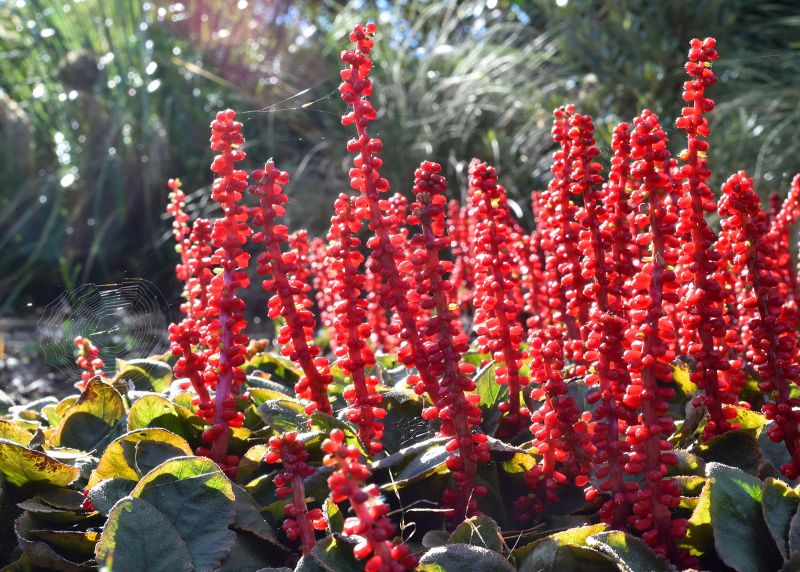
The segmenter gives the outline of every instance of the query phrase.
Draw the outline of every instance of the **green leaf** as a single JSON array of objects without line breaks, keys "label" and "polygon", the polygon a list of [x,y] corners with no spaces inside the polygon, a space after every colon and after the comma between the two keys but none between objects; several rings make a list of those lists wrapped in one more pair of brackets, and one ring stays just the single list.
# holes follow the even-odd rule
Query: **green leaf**
[{"label": "green leaf", "polygon": [[192,558],[187,545],[181,537],[172,522],[150,503],[142,499],[126,497],[113,507],[95,550],[97,560],[117,572],[139,572],[143,570],[150,572],[189,572],[193,571]]},{"label": "green leaf", "polygon": [[270,376],[282,381],[284,385],[293,386],[302,374],[302,371],[296,367],[292,361],[282,356],[271,353],[262,353],[257,354],[243,365],[243,369],[249,374],[256,370],[267,372]]},{"label": "green leaf", "polygon": [[234,484],[232,488],[235,498],[235,503],[233,520],[231,526],[235,530],[247,532],[260,539],[268,541],[272,544],[281,546],[273,530],[261,515],[260,507],[246,490],[239,486]]},{"label": "green leaf", "polygon": [[149,459],[145,466],[151,469],[168,458],[191,455],[192,451],[188,443],[182,438],[164,429],[157,428],[134,430],[123,435],[112,442],[106,449],[101,457],[97,467],[90,478],[88,486],[92,487],[102,479],[122,478],[137,481],[144,473],[137,466],[137,455],[143,462]]},{"label": "green leaf", "polygon": [[161,361],[149,359],[136,359],[128,361],[118,359],[116,363],[116,369],[117,373],[114,378],[115,382],[121,381],[132,382],[136,390],[162,392],[169,388],[173,378],[172,369],[170,365]]},{"label": "green leaf", "polygon": [[8,483],[20,487],[26,485],[65,486],[71,483],[79,477],[80,473],[78,468],[58,462],[44,453],[32,450],[13,442],[0,438],[0,472],[5,478]]},{"label": "green leaf", "polygon": [[745,429],[731,431],[713,438],[697,447],[698,455],[708,462],[715,462],[730,466],[739,468],[751,474],[757,474],[760,461],[759,447],[755,430]]},{"label": "green leaf", "polygon": [[12,421],[0,420],[0,439],[2,439],[13,442],[26,447],[30,444],[33,438],[33,434],[19,426],[19,425]]},{"label": "green leaf", "polygon": [[89,490],[88,498],[98,512],[104,515],[108,515],[116,503],[125,496],[128,496],[135,486],[137,481],[123,478],[113,478],[102,480]]},{"label": "green leaf", "polygon": [[94,562],[91,558],[84,560],[78,555],[68,557],[59,553],[49,544],[38,539],[33,533],[35,522],[32,516],[24,512],[15,522],[14,529],[20,548],[34,565],[40,568],[64,572],[78,572],[92,570]]},{"label": "green leaf", "polygon": [[215,570],[230,551],[235,539],[235,533],[228,528],[233,522],[235,498],[231,483],[214,462],[206,458],[194,457],[180,457],[166,461],[145,475],[131,493],[132,497],[146,500],[169,520],[187,545],[195,571]]},{"label": "green leaf", "polygon": [[193,439],[201,432],[204,426],[204,422],[190,410],[159,395],[145,395],[133,402],[128,415],[128,430],[151,428],[163,428],[186,439]]},{"label": "green leaf", "polygon": [[584,570],[607,569],[608,565],[606,557],[586,545],[588,539],[591,535],[603,532],[608,528],[604,524],[572,528],[537,540],[512,552],[512,556],[518,564],[518,571],[532,572],[540,570],[571,570],[580,571]]},{"label": "green leaf", "polygon": [[712,550],[714,541],[713,532],[711,525],[710,504],[710,481],[706,480],[697,503],[688,521],[689,525],[687,533],[683,538],[679,540],[679,545],[687,549],[692,555],[699,556],[707,553]]},{"label": "green leaf", "polygon": [[302,557],[295,568],[295,572],[351,572],[363,568],[363,564],[356,560],[352,553],[352,545],[339,536],[331,536],[320,540],[307,554]]},{"label": "green leaf", "polygon": [[104,442],[115,426],[125,416],[125,407],[121,395],[112,387],[106,383],[96,380],[92,380],[77,401],[69,408],[50,439],[51,445],[69,447],[85,451],[101,449]]},{"label": "green leaf", "polygon": [[499,553],[481,547],[465,544],[449,544],[445,546],[436,547],[429,550],[420,558],[420,565],[438,565],[446,572],[463,572],[469,570],[479,570],[483,572],[513,572],[514,568]]},{"label": "green leaf", "polygon": [[618,566],[622,572],[637,572],[641,571],[656,572],[667,572],[675,570],[674,566],[659,557],[641,540],[629,534],[618,531],[609,531],[592,535],[587,540],[588,545],[609,556]]},{"label": "green leaf", "polygon": [[289,398],[293,397],[286,388],[274,382],[263,380],[257,377],[265,384],[269,383],[270,387],[265,387],[261,385],[254,387],[249,387],[247,392],[252,402],[257,406],[258,406],[268,401]]},{"label": "green leaf", "polygon": [[93,558],[94,554],[94,549],[99,537],[100,532],[94,531],[76,531],[54,530],[43,530],[33,529],[29,532],[34,536],[46,542],[51,546],[62,551],[88,559]]},{"label": "green leaf", "polygon": [[299,402],[289,398],[283,398],[264,402],[257,408],[257,412],[267,426],[279,432],[291,431],[295,431],[305,426],[308,419],[303,405]]},{"label": "green leaf", "polygon": [[[241,572],[262,571],[276,560],[276,555],[274,550],[269,550],[268,545],[266,548],[262,539],[247,533],[239,533],[229,554],[218,569],[218,572]],[[292,572],[291,569],[283,569],[287,572]]]},{"label": "green leaf", "polygon": [[501,553],[503,546],[503,541],[497,524],[494,520],[487,516],[476,516],[465,520],[459,525],[456,528],[448,539],[448,544],[468,544],[486,548]]},{"label": "green leaf", "polygon": [[330,497],[327,497],[323,503],[323,514],[328,525],[328,531],[330,534],[342,532],[344,525],[344,517],[341,510],[337,504],[332,501]]},{"label": "green leaf", "polygon": [[755,411],[741,407],[735,406],[734,408],[737,413],[736,417],[730,420],[733,423],[737,423],[740,425],[740,429],[759,429],[767,423],[767,420],[765,416]]},{"label": "green leaf", "polygon": [[710,513],[716,551],[725,564],[740,572],[755,572],[775,570],[780,559],[762,516],[762,484],[758,479],[737,468],[710,462],[706,467],[707,475],[710,481]]},{"label": "green leaf", "polygon": [[786,484],[777,479],[769,478],[764,481],[762,488],[762,509],[764,520],[784,559],[790,558],[789,538],[790,525],[800,505],[800,496]]},{"label": "green leaf", "polygon": [[790,524],[788,538],[789,553],[791,557],[800,554],[800,508],[792,517]]},{"label": "green leaf", "polygon": [[429,448],[413,457],[398,474],[391,481],[384,484],[381,488],[385,490],[391,490],[400,489],[425,478],[435,473],[444,467],[445,462],[449,454],[445,449],[445,445],[437,445]]},{"label": "green leaf", "polygon": [[784,442],[775,442],[768,438],[767,427],[773,423],[771,422],[759,429],[758,436],[758,443],[761,454],[762,464],[767,466],[761,466],[762,474],[770,474],[782,480],[786,478],[780,473],[779,468],[792,460]]}]

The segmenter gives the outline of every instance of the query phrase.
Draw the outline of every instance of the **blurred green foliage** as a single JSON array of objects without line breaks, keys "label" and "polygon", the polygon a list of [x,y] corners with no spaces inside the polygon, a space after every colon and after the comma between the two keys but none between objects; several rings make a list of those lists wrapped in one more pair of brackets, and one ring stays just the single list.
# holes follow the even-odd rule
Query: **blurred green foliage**
[{"label": "blurred green foliage", "polygon": [[[0,313],[44,302],[79,284],[145,276],[172,293],[174,257],[164,213],[166,178],[180,176],[189,194],[189,211],[194,215],[215,216],[208,197],[208,123],[216,109],[237,108],[244,122],[251,168],[270,156],[291,173],[289,225],[324,233],[334,196],[347,188],[345,142],[351,134],[339,124],[338,53],[346,43],[347,30],[358,20],[373,18],[381,25],[376,61],[377,134],[385,140],[385,172],[397,192],[409,190],[415,166],[425,157],[445,163],[455,197],[462,196],[464,164],[475,154],[493,162],[526,219],[529,191],[546,186],[549,175],[551,109],[567,100],[594,117],[605,152],[613,125],[650,107],[669,125],[679,112],[684,59],[690,37],[716,35],[721,57],[714,67],[721,80],[710,92],[719,105],[711,117],[714,187],[738,168],[752,172],[762,193],[784,192],[793,173],[800,169],[797,121],[800,110],[800,19],[794,1],[725,0],[656,2],[581,0],[412,0],[394,1],[188,0],[184,2],[117,0],[14,0],[0,4]],[[682,148],[681,134],[672,131],[673,151]]]}]

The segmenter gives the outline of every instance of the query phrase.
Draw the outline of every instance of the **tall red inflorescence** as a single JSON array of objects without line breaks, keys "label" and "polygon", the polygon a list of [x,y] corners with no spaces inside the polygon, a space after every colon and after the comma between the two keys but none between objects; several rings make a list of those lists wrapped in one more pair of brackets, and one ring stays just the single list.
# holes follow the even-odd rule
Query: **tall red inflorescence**
[{"label": "tall red inflorescence", "polygon": [[316,237],[310,241],[309,259],[312,283],[315,293],[316,307],[319,313],[321,325],[328,331],[332,331],[333,325],[333,306],[335,302],[332,295],[333,291],[330,286],[332,282],[330,267],[327,262],[328,252],[328,244],[322,237]]},{"label": "tall red inflorescence", "polygon": [[278,436],[274,436],[269,439],[270,450],[265,455],[265,462],[272,464],[281,462],[283,470],[272,479],[276,487],[276,498],[281,499],[292,497],[292,502],[284,507],[284,513],[287,518],[282,522],[282,529],[290,540],[300,539],[301,551],[306,555],[316,543],[314,530],[326,530],[327,523],[320,508],[308,509],[306,498],[304,480],[315,473],[315,469],[306,462],[309,456],[303,443],[299,440],[296,432],[288,432]]},{"label": "tall red inflorescence", "polygon": [[[781,271],[781,282],[779,286],[780,295],[791,305],[792,310],[796,313],[800,312],[800,287],[798,283],[797,270],[793,263],[790,248],[790,242],[793,226],[800,218],[800,175],[796,175],[793,179],[788,195],[779,209],[770,220],[769,240],[775,247]],[[797,320],[800,322],[800,315]]]},{"label": "tall red inflorescence", "polygon": [[668,402],[675,394],[671,364],[675,356],[672,347],[675,337],[674,325],[664,311],[664,302],[677,303],[675,271],[671,270],[677,262],[679,242],[675,235],[675,225],[678,219],[674,205],[667,198],[672,186],[664,165],[669,157],[665,135],[655,115],[646,109],[635,121],[631,136],[632,156],[631,177],[634,181],[631,199],[636,210],[636,226],[641,230],[636,239],[638,244],[650,246],[650,252],[632,281],[630,325],[626,333],[625,356],[631,378],[624,397],[626,407],[639,410],[638,418],[626,428],[626,440],[630,451],[625,469],[628,474],[640,476],[631,523],[648,545],[661,555],[679,563],[682,557],[676,546],[675,539],[684,536],[688,526],[686,519],[672,519],[671,512],[680,502],[681,489],[678,483],[667,477],[667,467],[676,463],[677,459],[667,438],[674,430],[674,422],[668,414]]},{"label": "tall red inflorescence", "polygon": [[359,436],[373,455],[381,452],[383,447],[380,441],[384,427],[381,421],[386,415],[386,410],[381,407],[381,395],[374,390],[379,381],[376,375],[367,374],[366,369],[375,366],[375,357],[369,343],[371,333],[367,316],[368,304],[364,295],[366,280],[360,268],[365,258],[359,251],[361,241],[356,237],[362,225],[356,214],[352,197],[342,194],[335,201],[335,214],[332,218],[328,239],[329,245],[328,254],[333,276],[332,290],[335,298],[333,323],[335,333],[337,364],[351,378],[351,384],[344,389],[343,396],[350,406],[347,415],[348,420],[357,426]]},{"label": "tall red inflorescence", "polygon": [[622,298],[623,311],[627,314],[630,282],[636,270],[635,262],[637,252],[633,243],[633,210],[629,198],[631,144],[630,139],[630,124],[624,121],[615,127],[612,137],[612,147],[613,155],[607,182],[603,188],[604,194],[604,202],[607,206],[608,216],[606,223],[612,238],[611,248],[616,277]]},{"label": "tall red inflorescence", "polygon": [[327,358],[321,355],[321,349],[312,342],[317,323],[311,310],[312,302],[308,296],[307,276],[301,260],[301,253],[291,249],[284,253],[280,246],[289,241],[287,226],[276,223],[276,219],[285,213],[284,204],[289,200],[282,187],[289,181],[288,173],[278,170],[272,161],[268,161],[263,169],[254,171],[251,175],[253,182],[249,190],[259,199],[259,206],[251,208],[252,224],[260,229],[251,237],[264,251],[257,256],[257,272],[265,278],[261,288],[273,294],[267,304],[269,317],[274,320],[282,317],[286,322],[279,327],[277,342],[282,345],[281,353],[297,364],[303,373],[295,386],[295,391],[300,398],[310,402],[306,407],[307,414],[317,411],[331,415],[332,410],[326,389],[333,379]]},{"label": "tall red inflorescence", "polygon": [[531,433],[534,437],[533,443],[542,458],[541,462],[526,472],[525,481],[534,494],[533,504],[528,509],[537,512],[543,510],[545,502],[551,503],[558,500],[557,489],[572,477],[576,485],[583,487],[589,482],[590,462],[595,450],[588,429],[588,423],[592,415],[588,412],[581,413],[572,397],[568,396],[568,388],[561,375],[564,364],[563,332],[554,325],[541,330],[532,331],[529,338],[531,360],[530,365],[532,380],[537,385],[531,396],[533,400],[542,400],[542,405],[532,415]]},{"label": "tall red inflorescence", "polygon": [[447,277],[453,271],[453,263],[440,258],[440,252],[448,246],[445,218],[447,181],[441,174],[441,165],[425,160],[415,172],[414,192],[416,200],[410,205],[409,225],[419,225],[422,230],[411,238],[410,264],[413,268],[414,288],[420,304],[427,316],[422,322],[421,330],[432,371],[440,380],[440,406],[424,412],[424,416],[429,419],[437,413],[441,423],[440,433],[450,438],[445,447],[450,454],[446,462],[453,478],[453,485],[444,492],[443,503],[448,508],[447,519],[459,523],[477,510],[477,497],[486,495],[486,488],[476,484],[477,464],[490,461],[486,435],[480,432],[481,411],[478,406],[479,396],[474,393],[475,385],[471,378],[474,368],[471,364],[461,363],[462,356],[469,348],[469,338],[462,330],[457,303],[450,303],[453,284]]},{"label": "tall red inflorescence", "polygon": [[167,185],[170,190],[169,197],[169,202],[166,209],[167,213],[171,215],[172,219],[173,236],[175,240],[175,249],[180,255],[181,259],[180,263],[176,265],[176,275],[179,280],[184,283],[184,298],[188,294],[185,286],[188,276],[188,251],[190,243],[190,237],[191,229],[188,223],[190,217],[184,210],[186,196],[181,187],[181,183],[180,179],[169,179]]},{"label": "tall red inflorescence", "polygon": [[304,229],[300,229],[288,235],[288,245],[290,250],[295,253],[297,258],[295,264],[297,268],[294,273],[294,279],[303,284],[303,290],[306,294],[311,291],[311,281],[310,243],[308,231]]},{"label": "tall red inflorescence", "polygon": [[103,376],[104,361],[100,358],[100,350],[93,344],[89,338],[79,336],[73,339],[78,351],[78,357],[75,363],[82,369],[81,376],[81,381],[76,384],[77,388],[83,391],[91,380]]},{"label": "tall red inflorescence", "polygon": [[244,363],[248,339],[245,331],[246,323],[243,313],[246,304],[237,295],[237,291],[250,285],[246,270],[250,256],[242,249],[251,233],[247,210],[241,203],[247,184],[247,173],[236,168],[236,163],[245,159],[245,153],[241,150],[244,140],[233,110],[226,110],[218,113],[212,124],[211,149],[216,152],[211,168],[217,177],[212,184],[212,197],[223,209],[223,216],[215,220],[211,239],[216,249],[211,260],[218,272],[210,282],[208,305],[205,309],[205,316],[208,321],[207,340],[209,350],[203,379],[214,392],[210,427],[203,432],[203,438],[210,446],[198,448],[197,454],[212,458],[229,475],[235,474],[239,458],[228,454],[228,444],[232,428],[242,426],[243,416],[236,408],[238,389],[245,379],[245,372],[241,367]]},{"label": "tall red inflorescence", "polygon": [[576,374],[584,373],[583,344],[580,327],[588,317],[588,302],[583,293],[583,281],[580,269],[580,255],[577,248],[579,227],[576,218],[578,208],[571,196],[571,180],[575,156],[571,150],[570,118],[574,112],[574,105],[558,107],[554,112],[554,122],[551,132],[553,140],[559,145],[553,156],[552,179],[540,205],[541,215],[538,223],[545,225],[546,233],[542,238],[542,247],[546,254],[545,265],[545,275],[553,322],[564,325],[568,336],[565,345],[566,356],[576,368]]},{"label": "tall red inflorescence", "polygon": [[472,255],[473,222],[469,216],[469,210],[467,205],[461,206],[455,198],[448,203],[448,215],[447,220],[449,237],[451,241],[450,248],[454,263],[454,267],[450,278],[453,284],[453,289],[451,293],[451,301],[458,304],[463,312],[471,303],[471,297],[474,284],[474,261]]},{"label": "tall red inflorescence", "polygon": [[705,95],[706,88],[717,81],[710,64],[718,58],[713,37],[703,41],[696,39],[692,40],[686,69],[691,79],[684,84],[683,100],[693,105],[684,108],[676,125],[687,132],[687,148],[680,154],[683,163],[677,174],[682,181],[678,203],[680,218],[675,230],[683,242],[679,259],[678,282],[685,288],[678,306],[683,339],[689,354],[696,362],[690,379],[703,391],[692,401],[696,407],[704,406],[709,414],[702,438],[708,439],[736,427],[729,422],[736,414],[735,409],[726,406],[737,404],[739,387],[729,385],[731,364],[728,358],[723,283],[720,276],[720,254],[716,248],[716,235],[706,221],[705,214],[717,212],[714,194],[706,182],[711,175],[707,162],[709,128],[705,113],[713,109],[715,103]]},{"label": "tall red inflorescence", "polygon": [[791,458],[789,462],[780,467],[781,472],[791,480],[800,476],[800,399],[790,396],[791,388],[800,381],[797,332],[792,323],[792,310],[787,307],[779,293],[782,271],[778,253],[769,237],[769,221],[752,186],[752,181],[743,170],[731,176],[723,186],[719,210],[723,216],[722,225],[734,274],[742,277],[742,289],[739,293],[740,314],[748,317],[747,327],[752,335],[746,349],[746,357],[755,367],[760,376],[759,388],[770,395],[773,401],[763,404],[762,411],[772,423],[767,428],[767,435],[774,442],[784,442]]},{"label": "tall red inflorescence", "polygon": [[495,373],[497,383],[507,385],[509,392],[508,401],[500,404],[498,409],[505,414],[497,434],[510,439],[527,423],[529,412],[526,407],[521,407],[521,389],[528,384],[528,379],[521,371],[523,360],[526,356],[522,346],[524,335],[520,316],[522,307],[518,304],[519,276],[512,271],[517,263],[513,260],[509,242],[513,240],[511,230],[506,222],[508,215],[508,207],[505,190],[497,181],[497,175],[494,168],[474,159],[469,167],[469,196],[471,215],[478,221],[475,230],[474,245],[475,251],[474,328],[478,337],[477,342],[482,352],[491,354],[498,364]]},{"label": "tall red inflorescence", "polygon": [[382,141],[369,135],[368,128],[378,115],[368,98],[372,92],[372,83],[369,78],[372,62],[369,57],[373,47],[373,38],[376,28],[374,23],[356,26],[350,35],[350,40],[356,43],[356,49],[341,52],[341,60],[350,67],[341,71],[342,82],[340,86],[341,98],[352,109],[341,118],[344,125],[354,125],[357,137],[348,141],[348,151],[356,154],[353,168],[349,171],[351,187],[361,193],[355,200],[355,213],[358,218],[368,220],[369,229],[374,233],[367,241],[367,246],[371,251],[369,266],[371,272],[380,276],[380,296],[386,308],[396,313],[396,327],[389,330],[390,334],[399,333],[401,343],[398,353],[398,360],[409,368],[416,368],[417,373],[409,376],[409,382],[419,394],[427,393],[434,405],[438,403],[438,382],[431,372],[425,356],[424,346],[417,332],[417,322],[421,314],[420,308],[406,297],[412,286],[397,268],[405,259],[405,237],[397,228],[395,210],[390,201],[382,197],[389,190],[389,182],[378,173],[383,161],[378,156],[383,147]]},{"label": "tall red inflorescence", "polygon": [[354,546],[354,555],[359,559],[369,558],[365,565],[365,572],[399,572],[416,569],[417,559],[406,544],[396,545],[390,540],[396,529],[388,517],[389,506],[380,499],[380,491],[376,484],[364,485],[371,475],[368,468],[360,460],[360,454],[357,448],[344,442],[344,432],[335,428],[321,446],[325,455],[323,463],[326,467],[332,467],[334,471],[328,479],[328,485],[333,503],[339,503],[345,500],[349,501],[355,515],[345,520],[344,534],[360,536],[360,541]]},{"label": "tall red inflorescence", "polygon": [[[594,390],[586,397],[590,403],[597,403],[590,429],[594,445],[593,468],[599,486],[589,486],[586,491],[587,500],[606,499],[600,509],[601,520],[622,529],[626,525],[632,492],[636,487],[635,483],[625,483],[624,475],[626,444],[621,437],[633,417],[623,403],[626,388],[630,380],[624,356],[623,341],[628,324],[624,290],[625,281],[631,270],[626,250],[630,235],[627,219],[627,200],[619,171],[613,174],[618,178],[601,189],[600,165],[592,160],[598,155],[591,120],[588,116],[576,114],[570,118],[573,157],[572,193],[583,197],[583,208],[577,213],[580,229],[578,246],[583,256],[581,260],[582,277],[585,283],[584,293],[592,302],[582,336],[586,341],[585,362],[594,366],[584,380]],[[625,151],[619,136],[627,133],[626,125],[615,132],[616,155],[621,155]]]}]

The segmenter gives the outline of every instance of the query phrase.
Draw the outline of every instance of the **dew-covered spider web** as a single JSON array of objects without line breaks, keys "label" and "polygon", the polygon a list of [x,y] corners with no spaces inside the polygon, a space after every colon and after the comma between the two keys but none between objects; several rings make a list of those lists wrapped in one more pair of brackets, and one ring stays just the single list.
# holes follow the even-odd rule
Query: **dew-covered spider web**
[{"label": "dew-covered spider web", "polygon": [[113,373],[117,359],[125,360],[145,357],[164,352],[168,349],[167,329],[168,325],[167,309],[169,305],[161,292],[152,282],[138,278],[112,284],[85,284],[74,290],[65,292],[47,306],[37,324],[39,342],[45,362],[69,380],[80,379],[80,369],[75,363],[76,356],[75,337],[80,336],[87,337],[99,348],[101,357],[105,363],[104,371],[107,375]]}]

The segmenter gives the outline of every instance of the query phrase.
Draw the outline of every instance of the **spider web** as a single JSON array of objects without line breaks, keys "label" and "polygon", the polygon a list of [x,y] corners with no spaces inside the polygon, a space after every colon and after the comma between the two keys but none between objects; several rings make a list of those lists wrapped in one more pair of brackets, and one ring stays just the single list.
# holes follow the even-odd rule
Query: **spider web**
[{"label": "spider web", "polygon": [[152,282],[138,278],[130,278],[116,284],[84,284],[75,290],[64,292],[44,309],[43,314],[37,324],[39,343],[45,363],[69,379],[80,378],[80,368],[74,363],[77,355],[74,340],[76,336],[88,337],[99,348],[101,357],[105,363],[104,372],[108,375],[113,373],[117,359],[128,360],[165,352],[168,348],[166,311],[168,304],[162,293]]}]

